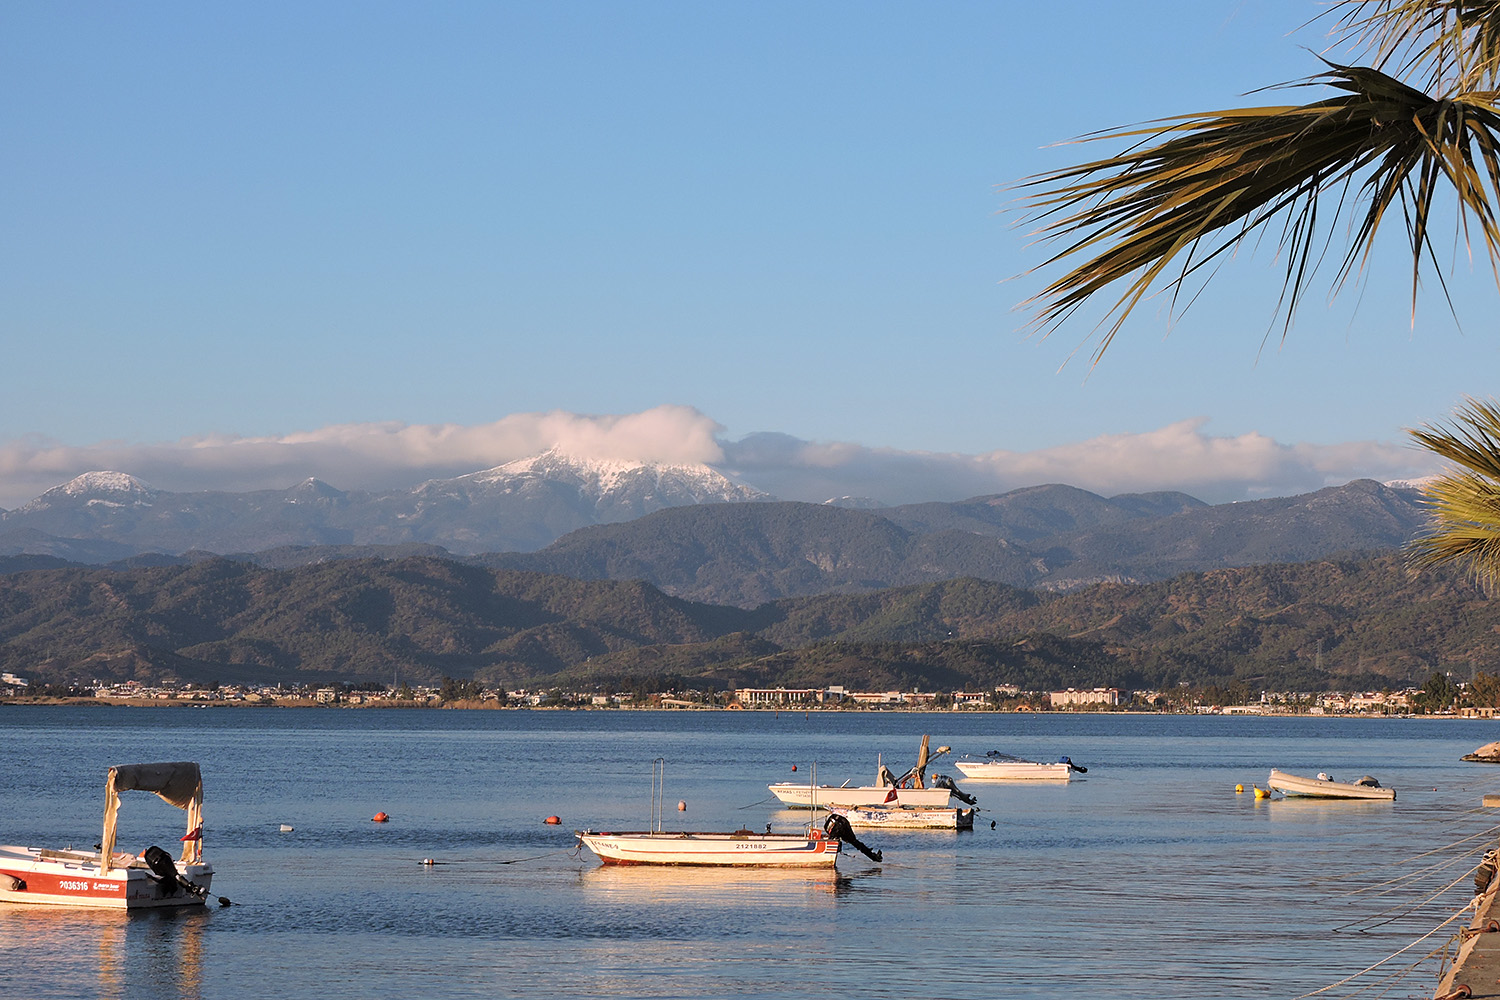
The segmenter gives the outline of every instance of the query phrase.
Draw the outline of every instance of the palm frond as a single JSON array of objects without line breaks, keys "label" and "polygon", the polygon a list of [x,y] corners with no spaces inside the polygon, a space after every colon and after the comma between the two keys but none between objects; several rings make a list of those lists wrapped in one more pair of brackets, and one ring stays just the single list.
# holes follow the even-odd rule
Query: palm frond
[{"label": "palm frond", "polygon": [[1136,305],[1154,291],[1182,295],[1186,283],[1276,218],[1285,219],[1279,243],[1287,267],[1280,304],[1288,328],[1305,289],[1321,263],[1324,194],[1335,194],[1326,227],[1330,234],[1346,211],[1361,211],[1334,283],[1335,290],[1360,275],[1386,213],[1398,206],[1413,255],[1413,310],[1423,256],[1435,258],[1428,227],[1434,198],[1447,186],[1455,192],[1465,242],[1475,226],[1500,284],[1500,230],[1493,206],[1500,202],[1500,93],[1474,92],[1455,99],[1434,99],[1377,70],[1328,64],[1329,70],[1298,85],[1328,84],[1344,94],[1308,105],[1250,108],[1171,118],[1145,126],[1086,137],[1086,141],[1129,140],[1138,143],[1121,154],[1029,178],[1019,186],[1038,191],[1027,198],[1028,215],[1043,242],[1063,244],[1039,268],[1083,259],[1022,306],[1035,314],[1031,325],[1046,335],[1107,287],[1122,289],[1098,327],[1104,331],[1093,358],[1096,364]]},{"label": "palm frond", "polygon": [[1429,92],[1495,89],[1500,76],[1500,0],[1336,0],[1327,13],[1338,18],[1336,31],[1370,54],[1377,69],[1392,67],[1394,73],[1422,80]]},{"label": "palm frond", "polygon": [[1418,568],[1448,563],[1462,564],[1489,593],[1500,587],[1500,410],[1495,403],[1470,399],[1455,412],[1453,427],[1430,425],[1410,432],[1421,446],[1455,464],[1455,468],[1422,488],[1429,510],[1429,531],[1409,544],[1407,553]]}]

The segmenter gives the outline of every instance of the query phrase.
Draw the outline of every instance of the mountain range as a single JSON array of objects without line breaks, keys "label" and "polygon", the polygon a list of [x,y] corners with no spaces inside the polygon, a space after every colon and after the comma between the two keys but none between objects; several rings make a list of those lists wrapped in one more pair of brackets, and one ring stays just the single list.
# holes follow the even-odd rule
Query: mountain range
[{"label": "mountain range", "polygon": [[676,597],[749,608],[785,597],[860,592],[966,577],[1061,592],[1094,583],[1165,580],[1187,571],[1305,560],[1399,548],[1421,531],[1426,516],[1418,490],[1361,480],[1299,496],[1211,506],[1183,493],[1128,494],[1109,498],[1055,483],[949,503],[932,502],[880,508],[778,501],[705,467],[590,462],[551,452],[528,460],[399,492],[345,493],[313,479],[287,490],[243,493],[169,493],[120,473],[88,473],[0,516],[0,570],[36,567],[38,557],[91,565],[143,566],[193,562],[220,553],[273,568],[359,557],[453,556],[494,569],[540,572],[588,580],[643,580]]}]

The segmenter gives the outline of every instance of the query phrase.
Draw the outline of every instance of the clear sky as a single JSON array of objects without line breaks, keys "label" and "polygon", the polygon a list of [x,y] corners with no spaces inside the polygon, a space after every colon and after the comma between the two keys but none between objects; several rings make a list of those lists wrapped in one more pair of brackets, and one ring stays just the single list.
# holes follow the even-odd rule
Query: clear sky
[{"label": "clear sky", "polygon": [[[1177,324],[1143,306],[1097,369],[1088,370],[1087,322],[1038,341],[1014,308],[1041,284],[1021,274],[1044,259],[1014,209],[1016,180],[1113,149],[1055,145],[1085,133],[1183,112],[1310,99],[1248,91],[1316,73],[1324,35],[1311,0],[1085,0],[1084,4],[831,2],[329,2],[8,4],[0,12],[0,506],[13,507],[87,469],[118,468],[169,489],[285,487],[310,474],[342,487],[397,486],[499,464],[546,445],[610,438],[624,423],[645,457],[710,460],[781,496],[819,500],[818,489],[866,490],[888,500],[945,499],[1059,479],[1100,492],[1180,488],[1212,500],[1298,491],[1366,475],[1385,479],[1431,471],[1402,429],[1445,418],[1464,395],[1490,396],[1498,374],[1494,280],[1454,246],[1457,325],[1431,279],[1411,324],[1404,248],[1393,246],[1362,295],[1311,296],[1284,346],[1271,316],[1280,278],[1272,244],[1227,264],[1206,295]],[[854,461],[863,472],[797,478]]]}]

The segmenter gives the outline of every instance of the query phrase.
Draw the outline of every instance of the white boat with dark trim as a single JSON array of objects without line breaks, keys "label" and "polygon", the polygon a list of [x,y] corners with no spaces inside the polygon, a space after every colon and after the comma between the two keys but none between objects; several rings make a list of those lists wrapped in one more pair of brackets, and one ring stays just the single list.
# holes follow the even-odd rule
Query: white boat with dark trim
[{"label": "white boat with dark trim", "polygon": [[1068,757],[1062,757],[1056,762],[1039,762],[992,751],[983,759],[964,758],[955,760],[954,765],[967,778],[985,780],[1022,780],[1069,781],[1073,772],[1086,773],[1087,768],[1073,763]]},{"label": "white boat with dark trim", "polygon": [[864,829],[943,830],[964,830],[973,828],[975,809],[953,807],[937,808],[831,807],[829,811],[846,819],[852,828]]},{"label": "white boat with dark trim", "polygon": [[[128,909],[187,907],[206,904],[214,870],[202,857],[202,781],[198,763],[176,762],[117,766],[108,771],[102,838],[98,851],[60,850],[19,846],[0,846],[0,902]],[[149,791],[187,812],[187,834],[180,839],[183,854],[177,863],[162,849],[153,845],[139,855],[114,852],[120,791]],[[230,902],[219,896],[222,906]]]},{"label": "white boat with dark trim", "polygon": [[646,831],[618,832],[582,830],[575,833],[580,845],[592,851],[604,864],[631,865],[797,867],[833,867],[845,841],[878,862],[881,854],[862,845],[843,819],[830,816],[823,829],[811,825],[795,834],[772,834],[769,823],[762,834],[744,828],[729,833],[701,832],[670,832],[662,830],[665,760],[659,757],[653,762],[650,828]]},{"label": "white boat with dark trim", "polygon": [[848,808],[863,807],[939,808],[952,806],[951,799],[956,798],[969,805],[975,804],[975,800],[957,788],[948,776],[936,774],[927,780],[925,772],[930,762],[952,751],[949,746],[941,746],[929,756],[929,736],[923,735],[916,764],[898,779],[881,761],[877,763],[876,782],[870,785],[852,786],[847,782],[839,786],[784,782],[774,783],[767,787],[783,804],[793,808],[827,809],[834,807]]},{"label": "white boat with dark trim", "polygon": [[788,867],[830,867],[835,864],[842,845],[841,841],[825,836],[822,830],[813,829],[796,835],[763,833],[741,830],[730,833],[669,832],[657,831],[615,833],[583,831],[577,834],[580,843],[598,856],[603,864],[636,865],[686,865]]},{"label": "white boat with dark trim", "polygon": [[902,788],[889,785],[843,786],[796,784],[783,782],[769,785],[768,789],[784,804],[793,808],[848,808],[866,806],[884,806],[888,803],[904,807],[937,808],[949,805],[952,793],[947,787],[915,788]]},{"label": "white boat with dark trim", "polygon": [[1396,798],[1396,790],[1381,786],[1375,778],[1366,775],[1353,782],[1336,781],[1324,772],[1313,778],[1303,777],[1272,769],[1267,780],[1268,787],[1287,796],[1310,797],[1330,799],[1379,800],[1391,801]]}]

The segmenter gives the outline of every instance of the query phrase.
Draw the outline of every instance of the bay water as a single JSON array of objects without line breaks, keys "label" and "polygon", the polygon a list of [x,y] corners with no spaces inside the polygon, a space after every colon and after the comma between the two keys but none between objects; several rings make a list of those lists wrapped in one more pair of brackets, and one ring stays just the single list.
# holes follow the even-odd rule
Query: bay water
[{"label": "bay water", "polygon": [[[90,848],[99,841],[105,774],[111,764],[195,759],[205,774],[205,855],[217,868],[212,890],[235,904],[192,912],[130,914],[0,904],[0,997],[156,998],[739,997],[1175,997],[1432,996],[1440,963],[1474,887],[1468,873],[1497,838],[1496,816],[1479,799],[1500,787],[1500,767],[1459,762],[1460,755],[1498,737],[1496,723],[1452,720],[1213,717],[1092,714],[363,710],[0,706],[0,843]],[[604,867],[577,846],[572,831],[645,829],[650,821],[653,760],[664,759],[666,829],[795,831],[808,820],[768,796],[771,781],[870,784],[879,758],[899,774],[914,763],[922,734],[962,755],[999,751],[1042,760],[1067,755],[1089,770],[1068,783],[1027,784],[968,781],[941,758],[928,771],[952,774],[982,808],[973,832],[869,832],[861,838],[885,853],[879,865],[848,849],[833,872]],[[1255,799],[1270,767],[1349,780],[1370,773],[1399,792],[1394,804]],[[152,842],[177,853],[183,814],[149,795],[128,793],[121,811],[119,849],[139,852]]]}]

